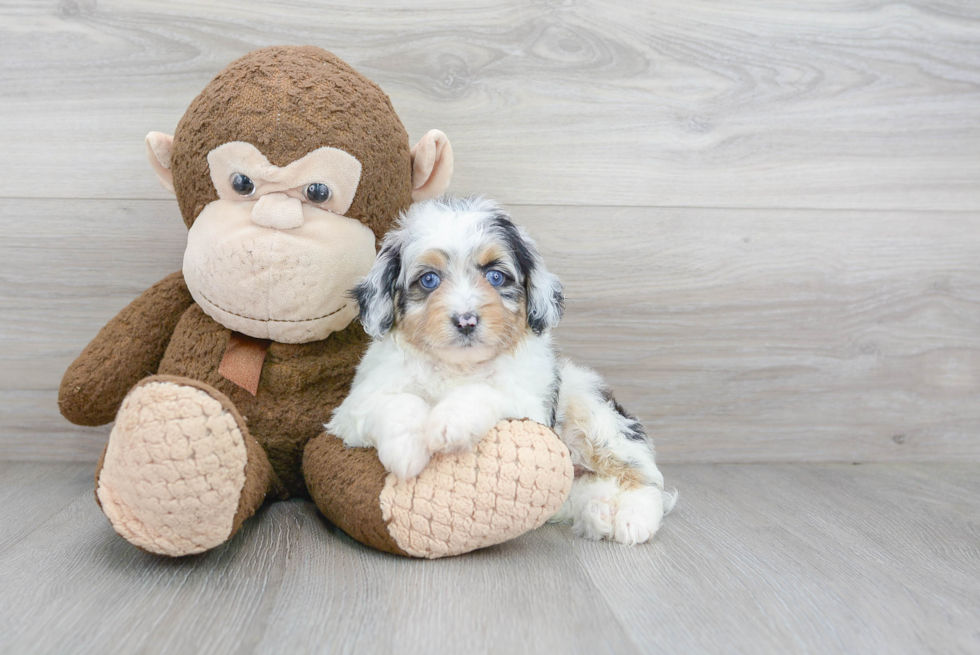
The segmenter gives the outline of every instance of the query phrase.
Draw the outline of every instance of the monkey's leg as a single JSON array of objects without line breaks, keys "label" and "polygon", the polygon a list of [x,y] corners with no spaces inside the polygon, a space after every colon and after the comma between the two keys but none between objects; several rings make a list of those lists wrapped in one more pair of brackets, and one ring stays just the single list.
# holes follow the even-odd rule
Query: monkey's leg
[{"label": "monkey's leg", "polygon": [[429,558],[456,555],[507,541],[539,526],[557,512],[568,495],[574,474],[568,450],[551,429],[527,419],[501,421],[479,444],[476,452],[436,455],[417,477],[401,482],[384,470],[373,448],[346,448],[341,440],[325,432],[310,441],[304,451],[303,469],[306,483],[314,502],[328,519],[358,541],[378,549],[400,555]]},{"label": "monkey's leg", "polygon": [[174,376],[152,376],[141,381],[124,398],[96,474],[96,498],[116,532],[141,549],[161,555],[180,556],[203,552],[227,541],[261,505],[274,477],[265,451],[248,432],[242,417],[227,397],[205,383]]}]

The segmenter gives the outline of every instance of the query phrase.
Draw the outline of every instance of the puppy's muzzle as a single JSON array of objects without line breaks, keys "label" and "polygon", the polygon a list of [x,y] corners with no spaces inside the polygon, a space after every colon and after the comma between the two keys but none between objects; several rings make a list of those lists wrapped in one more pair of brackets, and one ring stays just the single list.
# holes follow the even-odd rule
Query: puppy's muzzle
[{"label": "puppy's muzzle", "polygon": [[451,320],[458,331],[465,336],[469,336],[476,328],[479,322],[479,318],[476,313],[469,312],[462,314],[454,314]]}]

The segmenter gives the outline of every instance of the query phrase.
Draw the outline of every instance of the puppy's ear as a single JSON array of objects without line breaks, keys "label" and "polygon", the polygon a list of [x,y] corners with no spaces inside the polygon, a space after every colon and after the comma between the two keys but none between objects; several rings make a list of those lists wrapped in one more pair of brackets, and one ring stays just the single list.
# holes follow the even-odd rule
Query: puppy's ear
[{"label": "puppy's ear", "polygon": [[364,329],[372,338],[379,339],[389,332],[393,325],[395,316],[394,298],[395,290],[401,267],[401,245],[395,233],[391,233],[385,237],[380,251],[368,275],[354,287],[351,294],[359,305],[359,319]]},{"label": "puppy's ear", "polygon": [[556,327],[562,318],[564,306],[563,286],[559,278],[548,270],[533,240],[524,229],[515,225],[506,211],[498,205],[492,205],[490,209],[495,212],[491,223],[512,251],[519,271],[523,277],[527,299],[527,323],[535,334],[541,334],[544,330]]},{"label": "puppy's ear", "polygon": [[525,272],[525,282],[527,294],[527,323],[535,334],[541,334],[544,330],[556,327],[562,318],[564,310],[563,286],[559,278],[548,270],[534,243],[523,229],[519,229],[532,264]]}]

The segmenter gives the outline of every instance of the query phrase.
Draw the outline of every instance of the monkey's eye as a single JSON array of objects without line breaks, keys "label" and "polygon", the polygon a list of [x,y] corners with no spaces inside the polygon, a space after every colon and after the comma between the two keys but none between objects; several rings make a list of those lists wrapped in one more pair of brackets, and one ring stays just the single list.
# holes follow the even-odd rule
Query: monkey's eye
[{"label": "monkey's eye", "polygon": [[506,280],[506,276],[501,271],[494,269],[486,271],[485,276],[488,282],[494,287],[498,287],[502,285]]},{"label": "monkey's eye", "polygon": [[234,173],[231,178],[231,184],[234,191],[243,196],[251,196],[255,189],[255,186],[252,180],[243,174],[238,173]]},{"label": "monkey's eye", "polygon": [[313,203],[319,204],[327,201],[332,195],[328,186],[322,183],[313,183],[308,186],[305,191],[305,194],[308,200]]},{"label": "monkey's eye", "polygon": [[422,287],[428,290],[433,290],[440,284],[441,280],[438,274],[431,272],[427,272],[419,278],[419,282]]}]

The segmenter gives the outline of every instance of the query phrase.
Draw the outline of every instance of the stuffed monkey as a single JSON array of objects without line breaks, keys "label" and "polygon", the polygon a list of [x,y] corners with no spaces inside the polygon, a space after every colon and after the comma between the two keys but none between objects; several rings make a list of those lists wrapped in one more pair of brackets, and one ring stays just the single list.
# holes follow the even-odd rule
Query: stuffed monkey
[{"label": "stuffed monkey", "polygon": [[96,471],[96,498],[116,532],[137,547],[160,555],[181,556],[205,551],[228,541],[267,498],[311,497],[328,519],[360,542],[391,553],[425,558],[458,554],[513,538],[542,523],[559,509],[571,486],[572,468],[566,448],[548,428],[526,420],[501,422],[472,453],[436,456],[419,477],[401,482],[385,472],[373,449],[349,449],[322,429],[332,410],[344,399],[368,339],[356,322],[357,306],[347,293],[371,267],[379,240],[412,200],[437,196],[447,188],[453,167],[452,149],[444,134],[433,129],[413,148],[386,94],[334,55],[315,47],[272,47],[252,52],[226,67],[191,104],[172,136],[152,131],[146,139],[149,160],[164,187],[174,192],[189,232],[182,270],[155,284],[110,321],[66,371],[59,393],[60,410],[73,424],[100,425],[116,420]]}]

